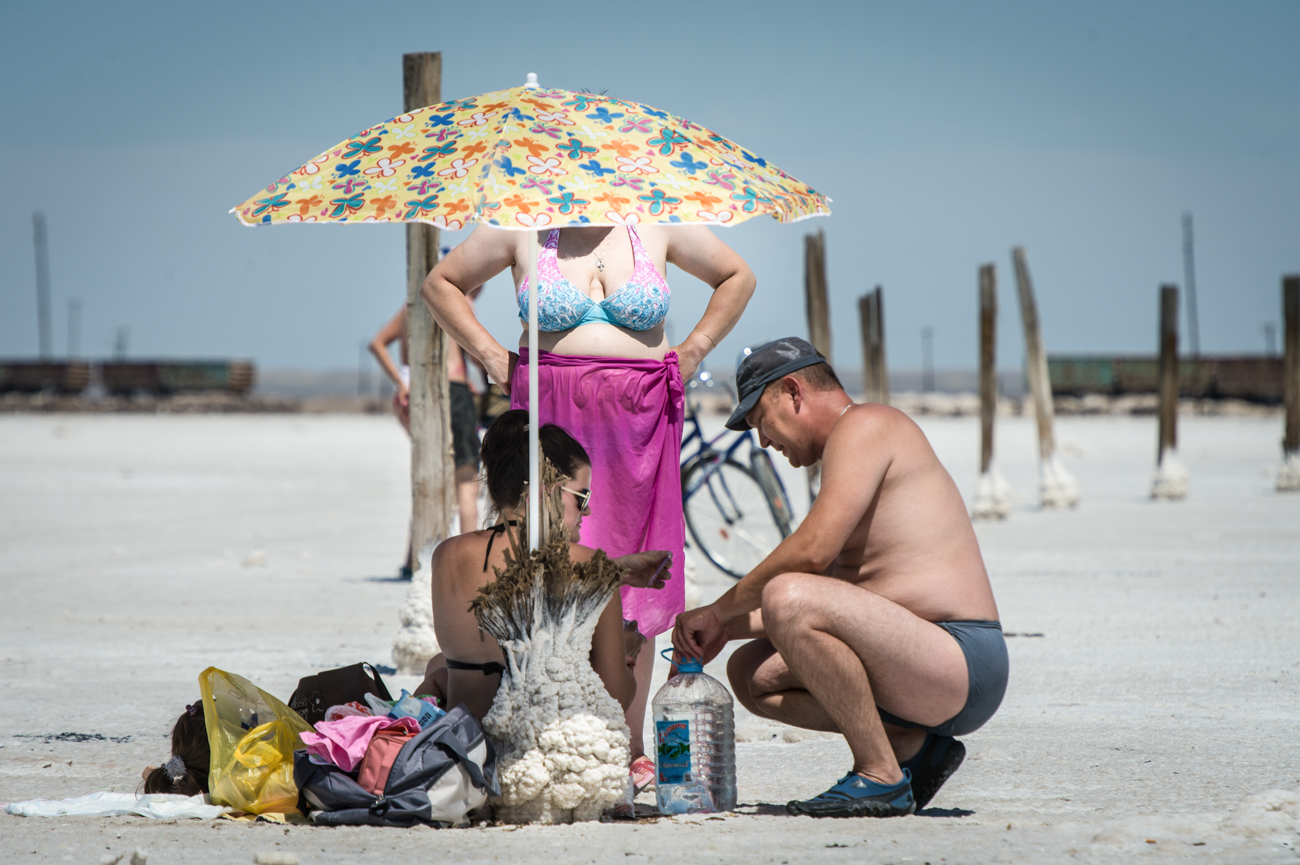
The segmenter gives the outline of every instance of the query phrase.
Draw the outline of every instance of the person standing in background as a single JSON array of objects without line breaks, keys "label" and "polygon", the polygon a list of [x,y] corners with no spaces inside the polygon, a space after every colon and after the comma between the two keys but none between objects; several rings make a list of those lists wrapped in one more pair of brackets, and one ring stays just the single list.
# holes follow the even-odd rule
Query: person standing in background
[{"label": "person standing in background", "polygon": [[[453,342],[448,353],[447,367],[457,500],[461,533],[477,528],[477,503],[480,441],[477,429],[476,389],[469,380],[467,363],[473,362],[459,345]],[[376,333],[369,345],[370,351],[396,388],[392,404],[394,414],[409,434],[410,429],[409,402],[410,375],[407,318],[407,310],[404,304],[390,321]],[[406,562],[401,569],[401,575],[405,578],[412,576],[409,540]],[[388,347],[395,342],[399,343],[400,366],[394,363]],[[481,286],[468,294],[471,300],[476,297]]]}]

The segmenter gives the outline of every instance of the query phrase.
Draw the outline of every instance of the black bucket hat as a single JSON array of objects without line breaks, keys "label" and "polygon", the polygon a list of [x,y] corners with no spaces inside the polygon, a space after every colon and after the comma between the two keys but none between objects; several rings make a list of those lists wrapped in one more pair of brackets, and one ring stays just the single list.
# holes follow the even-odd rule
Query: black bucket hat
[{"label": "black bucket hat", "polygon": [[799,369],[827,361],[808,341],[796,337],[785,337],[764,344],[752,349],[746,349],[736,367],[736,385],[740,402],[726,423],[728,429],[742,431],[750,428],[744,417],[752,410],[768,385],[786,375]]}]

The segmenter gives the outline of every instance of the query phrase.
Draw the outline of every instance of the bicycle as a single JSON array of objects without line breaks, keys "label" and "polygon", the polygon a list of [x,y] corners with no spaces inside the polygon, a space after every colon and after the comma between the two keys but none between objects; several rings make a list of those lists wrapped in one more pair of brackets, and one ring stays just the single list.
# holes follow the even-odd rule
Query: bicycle
[{"label": "bicycle", "polygon": [[[683,440],[683,454],[692,442],[699,445],[681,464],[683,507],[687,528],[696,545],[714,565],[737,580],[742,577],[772,551],[792,530],[792,512],[789,499],[768,453],[760,447],[752,431],[725,431],[711,439],[705,437],[691,393],[720,386],[703,370],[686,385],[685,414],[688,431]],[[723,441],[729,436],[735,436],[729,444]]]}]

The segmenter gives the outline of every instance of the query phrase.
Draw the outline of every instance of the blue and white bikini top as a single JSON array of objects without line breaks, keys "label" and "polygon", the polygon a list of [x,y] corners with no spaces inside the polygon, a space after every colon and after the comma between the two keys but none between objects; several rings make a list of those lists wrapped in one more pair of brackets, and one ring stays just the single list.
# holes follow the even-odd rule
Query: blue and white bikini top
[{"label": "blue and white bikini top", "polygon": [[[637,331],[649,330],[663,322],[669,309],[670,290],[664,277],[658,272],[633,227],[627,224],[634,255],[634,270],[631,278],[617,291],[598,302],[569,282],[559,270],[557,256],[560,229],[552,229],[538,258],[538,310],[539,330],[546,332],[557,332],[588,324],[602,322]],[[525,276],[518,289],[517,298],[521,321],[527,323],[528,305],[528,280]]]}]

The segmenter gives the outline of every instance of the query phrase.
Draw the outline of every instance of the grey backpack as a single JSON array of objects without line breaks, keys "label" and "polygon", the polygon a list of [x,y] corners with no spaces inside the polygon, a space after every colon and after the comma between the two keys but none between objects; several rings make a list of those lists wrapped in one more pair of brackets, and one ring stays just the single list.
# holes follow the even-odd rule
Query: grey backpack
[{"label": "grey backpack", "polygon": [[471,813],[483,807],[489,795],[499,795],[496,774],[496,756],[478,721],[461,705],[432,723],[400,748],[381,796],[376,796],[359,785],[352,775],[331,764],[319,762],[303,749],[294,752],[294,778],[299,790],[299,808],[318,825],[380,825],[405,827],[420,824],[444,827],[466,824]]}]

